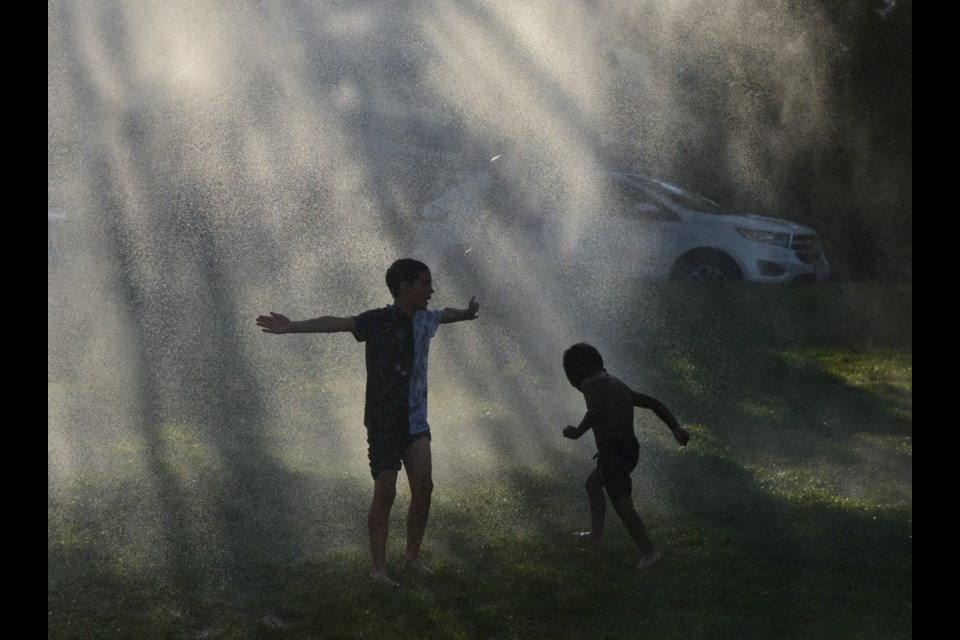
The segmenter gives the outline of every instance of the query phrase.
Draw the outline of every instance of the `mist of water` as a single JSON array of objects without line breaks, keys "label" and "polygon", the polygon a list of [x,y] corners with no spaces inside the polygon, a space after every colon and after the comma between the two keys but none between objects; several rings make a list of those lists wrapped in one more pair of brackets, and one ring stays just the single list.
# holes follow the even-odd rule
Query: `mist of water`
[{"label": "mist of water", "polygon": [[[352,314],[391,302],[383,279],[387,265],[413,248],[419,208],[505,152],[525,158],[513,188],[557,212],[553,222],[567,241],[588,235],[590,206],[601,197],[589,172],[614,158],[668,175],[710,176],[727,182],[741,199],[781,207],[780,187],[792,178],[782,158],[812,153],[835,133],[837,104],[827,85],[843,47],[826,16],[789,2],[474,2],[197,1],[145,2],[65,0],[48,4],[48,207],[67,214],[57,229],[62,250],[48,270],[48,480],[51,499],[93,519],[116,503],[128,504],[129,521],[104,523],[104,539],[120,552],[108,561],[158,572],[158,558],[198,568],[187,579],[201,582],[239,549],[232,536],[254,502],[276,517],[255,529],[265,540],[283,530],[284,548],[304,553],[362,529],[363,508],[341,497],[345,486],[368,491],[363,416],[363,350],[349,335],[268,337],[253,325],[254,316],[272,310],[297,318]],[[640,378],[643,366],[617,354],[618,333],[658,322],[654,296],[641,314],[623,318],[622,289],[598,276],[587,286],[519,263],[469,292],[436,266],[434,305],[462,307],[475,292],[483,308],[480,321],[440,328],[431,355],[431,407],[437,475],[454,484],[503,466],[550,459],[564,445],[556,434],[582,410],[559,367],[560,353],[575,340],[593,341],[617,365]],[[711,131],[702,115],[717,107],[692,100],[706,82],[727,101],[728,127]],[[530,255],[534,239],[513,232],[490,242],[511,257]],[[627,256],[604,256],[595,273]],[[292,514],[305,515],[308,526],[291,526]]]}]

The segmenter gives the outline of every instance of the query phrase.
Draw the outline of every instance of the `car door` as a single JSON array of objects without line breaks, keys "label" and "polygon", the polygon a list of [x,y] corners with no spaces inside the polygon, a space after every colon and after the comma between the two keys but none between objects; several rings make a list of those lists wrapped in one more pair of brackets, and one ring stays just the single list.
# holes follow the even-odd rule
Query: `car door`
[{"label": "car door", "polygon": [[680,218],[651,193],[625,178],[615,177],[604,182],[601,208],[594,217],[596,232],[591,243],[592,251],[604,256],[605,269],[610,276],[663,278],[668,276],[671,263],[672,237],[677,233]]}]

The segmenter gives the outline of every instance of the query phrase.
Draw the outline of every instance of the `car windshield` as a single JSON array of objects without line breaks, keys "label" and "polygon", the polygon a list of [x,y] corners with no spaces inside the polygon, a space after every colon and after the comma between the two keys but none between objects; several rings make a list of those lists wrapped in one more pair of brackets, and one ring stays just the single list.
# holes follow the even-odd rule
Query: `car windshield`
[{"label": "car windshield", "polygon": [[693,194],[673,185],[651,178],[634,174],[624,175],[626,180],[637,186],[654,192],[662,198],[672,201],[687,210],[722,215],[729,215],[728,211],[715,202],[704,197]]}]

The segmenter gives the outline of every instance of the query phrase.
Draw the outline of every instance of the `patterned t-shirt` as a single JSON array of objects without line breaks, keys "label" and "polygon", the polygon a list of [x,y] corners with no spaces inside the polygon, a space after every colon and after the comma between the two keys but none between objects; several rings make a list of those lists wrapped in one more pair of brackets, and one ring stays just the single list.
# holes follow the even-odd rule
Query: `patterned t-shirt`
[{"label": "patterned t-shirt", "polygon": [[369,310],[354,317],[356,327],[352,334],[358,341],[365,342],[367,376],[364,421],[367,428],[384,429],[393,428],[408,429],[411,435],[430,429],[427,420],[427,367],[429,343],[440,323],[442,312],[438,310],[419,311],[412,317],[391,304],[384,308]]}]

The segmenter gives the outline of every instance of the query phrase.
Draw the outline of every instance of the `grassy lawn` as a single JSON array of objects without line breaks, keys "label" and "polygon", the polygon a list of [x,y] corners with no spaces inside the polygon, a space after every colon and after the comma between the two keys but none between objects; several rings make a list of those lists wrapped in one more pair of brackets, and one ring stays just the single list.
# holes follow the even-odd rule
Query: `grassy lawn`
[{"label": "grassy lawn", "polygon": [[[783,287],[669,285],[652,297],[639,282],[608,327],[585,323],[573,332],[588,341],[603,335],[608,370],[668,404],[693,433],[690,446],[680,449],[651,412],[636,414],[642,461],[634,475],[634,501],[665,561],[642,574],[634,568],[640,556],[610,509],[606,541],[602,550],[581,549],[570,535],[589,523],[583,481],[592,467],[590,437],[572,444],[559,436],[560,428],[579,419],[582,402],[556,368],[563,346],[545,364],[520,353],[498,364],[495,351],[470,351],[475,380],[459,376],[452,346],[466,331],[432,354],[431,395],[436,493],[423,553],[436,574],[427,578],[396,574],[405,587],[392,591],[370,585],[365,522],[371,487],[362,433],[353,428],[318,434],[317,423],[349,420],[362,396],[362,351],[352,348],[358,366],[319,373],[309,364],[315,354],[277,348],[289,359],[283,395],[259,397],[238,381],[233,402],[206,416],[143,411],[141,423],[128,424],[130,411],[108,416],[98,400],[108,384],[78,377],[49,382],[48,509],[48,637],[53,638],[817,638],[912,638],[912,288],[908,285],[837,283]],[[391,527],[390,558],[400,559],[408,494],[402,481]],[[102,417],[89,436],[57,427],[62,420],[86,423],[85,415]],[[491,332],[500,321],[491,313],[483,319]]]}]

